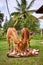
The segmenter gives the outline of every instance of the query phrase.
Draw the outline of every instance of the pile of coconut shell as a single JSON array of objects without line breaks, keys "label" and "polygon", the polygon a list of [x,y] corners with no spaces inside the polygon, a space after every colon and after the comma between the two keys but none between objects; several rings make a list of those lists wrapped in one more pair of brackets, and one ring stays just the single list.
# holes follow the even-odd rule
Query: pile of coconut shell
[{"label": "pile of coconut shell", "polygon": [[26,50],[22,52],[17,52],[14,48],[14,51],[11,50],[7,52],[7,56],[10,57],[25,57],[34,56],[38,55],[39,51],[39,49],[35,49],[29,48],[30,49],[26,49]]}]

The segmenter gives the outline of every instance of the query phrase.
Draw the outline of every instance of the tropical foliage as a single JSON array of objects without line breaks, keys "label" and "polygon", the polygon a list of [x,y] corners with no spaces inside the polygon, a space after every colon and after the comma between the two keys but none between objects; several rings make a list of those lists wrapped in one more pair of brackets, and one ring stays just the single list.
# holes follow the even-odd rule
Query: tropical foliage
[{"label": "tropical foliage", "polygon": [[[38,31],[39,27],[39,23],[37,18],[31,15],[30,14],[27,18],[26,16],[26,19],[22,18],[19,18],[19,19],[15,21],[11,18],[8,22],[5,23],[3,27],[6,32],[9,27],[14,27],[18,30],[19,30],[24,27],[26,27],[30,29],[32,31]],[[16,22],[16,23],[15,24],[15,22]]]},{"label": "tropical foliage", "polygon": [[[8,27],[14,27],[18,30],[19,30],[24,27],[28,27],[31,31],[35,31],[38,30],[39,24],[38,19],[35,17],[31,15],[31,11],[32,12],[34,11],[28,9],[33,5],[33,4],[35,0],[32,0],[28,6],[27,1],[28,0],[21,0],[21,2],[20,4],[18,0],[16,0],[17,4],[17,7],[14,8],[18,11],[16,12],[11,13],[11,17],[12,16],[9,21],[10,22],[5,23],[3,28],[4,28],[5,31],[7,31]],[[7,5],[8,5],[8,4],[7,3]]]},{"label": "tropical foliage", "polygon": [[0,12],[0,28],[2,23],[4,16],[4,14]]}]

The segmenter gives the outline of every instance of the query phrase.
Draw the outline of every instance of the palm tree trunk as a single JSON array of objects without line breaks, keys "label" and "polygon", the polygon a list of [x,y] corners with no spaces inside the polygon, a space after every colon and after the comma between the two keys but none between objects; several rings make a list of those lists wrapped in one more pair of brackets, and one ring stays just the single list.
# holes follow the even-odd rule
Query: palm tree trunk
[{"label": "palm tree trunk", "polygon": [[10,14],[8,4],[7,0],[6,0],[6,4],[9,15],[11,18]]}]

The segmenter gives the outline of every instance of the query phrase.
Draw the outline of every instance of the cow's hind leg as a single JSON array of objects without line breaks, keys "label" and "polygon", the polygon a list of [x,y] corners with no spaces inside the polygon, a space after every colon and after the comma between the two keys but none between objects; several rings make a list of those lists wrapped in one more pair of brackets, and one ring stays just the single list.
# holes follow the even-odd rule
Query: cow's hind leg
[{"label": "cow's hind leg", "polygon": [[7,39],[8,43],[8,50],[10,51],[11,50],[10,47],[10,39]]}]

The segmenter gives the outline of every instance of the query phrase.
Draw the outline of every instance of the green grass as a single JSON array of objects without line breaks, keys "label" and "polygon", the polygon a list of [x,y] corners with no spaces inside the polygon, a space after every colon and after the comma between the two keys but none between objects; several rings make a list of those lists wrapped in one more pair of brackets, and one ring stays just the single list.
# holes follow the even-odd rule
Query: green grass
[{"label": "green grass", "polygon": [[0,39],[0,65],[43,65],[43,44],[40,44],[41,41],[43,41],[43,40],[42,40],[31,39],[30,43],[32,48],[37,48],[41,51],[39,51],[39,55],[35,57],[30,57],[32,56],[28,57],[18,58],[9,58],[7,57],[8,45],[6,40],[2,39]]}]

